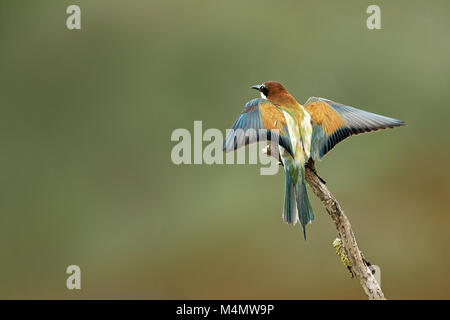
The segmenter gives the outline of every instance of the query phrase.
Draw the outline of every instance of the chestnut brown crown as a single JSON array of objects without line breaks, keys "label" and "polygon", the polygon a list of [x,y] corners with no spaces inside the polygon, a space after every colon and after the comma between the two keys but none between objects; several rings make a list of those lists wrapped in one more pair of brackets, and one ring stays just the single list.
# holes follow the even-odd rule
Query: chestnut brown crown
[{"label": "chestnut brown crown", "polygon": [[294,105],[298,104],[294,97],[292,97],[282,84],[278,82],[274,81],[267,81],[260,85],[251,86],[254,89],[259,90],[264,98],[275,104],[282,105]]}]

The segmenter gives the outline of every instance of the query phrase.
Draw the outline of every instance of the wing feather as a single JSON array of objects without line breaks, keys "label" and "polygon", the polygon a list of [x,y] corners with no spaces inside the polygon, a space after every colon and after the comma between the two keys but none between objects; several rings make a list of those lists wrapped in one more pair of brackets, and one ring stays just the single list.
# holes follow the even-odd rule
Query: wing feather
[{"label": "wing feather", "polygon": [[[276,106],[267,100],[259,98],[260,99],[254,99],[248,102],[238,118],[232,126],[232,130],[228,133],[223,145],[223,150],[227,152],[235,150],[248,144],[260,141],[272,141],[277,143],[289,152],[292,156],[294,154],[288,133],[286,120],[282,111]],[[248,129],[255,129],[251,131]]]},{"label": "wing feather", "polygon": [[372,113],[338,103],[327,99],[322,98],[310,97],[304,107],[311,117],[313,126],[312,148],[311,153],[314,160],[319,160],[338,143],[350,136],[366,132],[376,131],[381,129],[392,128],[404,125],[402,121]]}]

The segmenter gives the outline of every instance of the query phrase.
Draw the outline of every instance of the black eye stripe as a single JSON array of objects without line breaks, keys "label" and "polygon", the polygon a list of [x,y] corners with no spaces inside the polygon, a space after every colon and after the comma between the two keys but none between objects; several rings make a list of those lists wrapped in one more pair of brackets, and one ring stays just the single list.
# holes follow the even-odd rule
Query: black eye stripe
[{"label": "black eye stripe", "polygon": [[267,98],[268,94],[268,89],[267,88],[263,86],[263,88],[262,86],[260,90]]}]

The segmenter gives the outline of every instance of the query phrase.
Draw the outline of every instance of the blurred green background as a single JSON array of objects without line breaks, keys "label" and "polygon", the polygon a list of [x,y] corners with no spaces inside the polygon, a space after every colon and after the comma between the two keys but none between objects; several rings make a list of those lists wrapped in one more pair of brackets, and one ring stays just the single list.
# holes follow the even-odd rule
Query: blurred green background
[{"label": "blurred green background", "polygon": [[[368,260],[381,267],[382,287],[388,299],[450,298],[449,203],[450,188],[448,119],[450,115],[450,25],[448,1],[237,1],[116,1],[1,0],[0,5],[0,129],[1,143],[0,172],[0,298],[36,298],[265,299],[362,299],[366,298],[357,280],[352,280],[330,245],[338,233],[318,199],[309,191],[317,220],[308,227],[308,240],[304,242],[299,226],[291,227],[281,221],[284,175],[260,176],[258,165],[173,165],[170,159],[172,130],[179,128],[193,129],[193,120],[203,120],[203,128],[230,128],[246,101],[258,96],[249,86],[268,80],[280,80],[301,103],[311,96],[320,96],[406,121],[407,127],[349,138],[337,146],[317,168],[349,217],[360,245]],[[82,31],[66,30],[66,8],[73,3],[82,7]],[[67,291],[65,268],[74,263],[82,269],[82,290]],[[381,6],[382,31],[366,29],[366,9],[371,3]]]}]

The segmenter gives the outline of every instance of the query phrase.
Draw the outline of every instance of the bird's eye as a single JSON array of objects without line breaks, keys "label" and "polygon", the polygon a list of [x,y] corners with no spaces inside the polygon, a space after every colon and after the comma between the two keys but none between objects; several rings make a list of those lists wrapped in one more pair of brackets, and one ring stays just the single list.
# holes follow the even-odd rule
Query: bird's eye
[{"label": "bird's eye", "polygon": [[268,95],[268,89],[264,86],[260,88],[261,92],[261,93],[265,94],[263,95],[267,97]]}]

